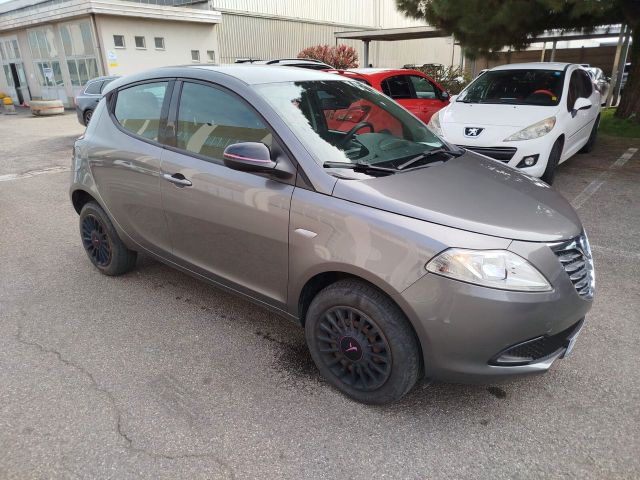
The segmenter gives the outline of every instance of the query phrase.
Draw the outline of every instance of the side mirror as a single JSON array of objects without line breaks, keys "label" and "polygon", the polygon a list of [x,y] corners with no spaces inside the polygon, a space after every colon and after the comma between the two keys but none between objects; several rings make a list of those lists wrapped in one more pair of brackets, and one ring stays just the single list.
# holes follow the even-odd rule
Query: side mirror
[{"label": "side mirror", "polygon": [[441,91],[440,94],[440,98],[442,101],[446,101],[450,99],[450,97],[449,93],[445,91]]},{"label": "side mirror", "polygon": [[579,97],[576,101],[573,108],[574,111],[584,110],[588,110],[589,109],[593,106],[592,102],[588,99],[583,97]]},{"label": "side mirror", "polygon": [[265,144],[256,142],[242,142],[229,145],[225,149],[223,153],[223,159],[225,166],[235,170],[251,172],[264,172],[273,170],[277,164],[271,160],[270,150]]},{"label": "side mirror", "polygon": [[455,101],[458,95],[450,95],[449,98],[449,102],[451,103]]}]

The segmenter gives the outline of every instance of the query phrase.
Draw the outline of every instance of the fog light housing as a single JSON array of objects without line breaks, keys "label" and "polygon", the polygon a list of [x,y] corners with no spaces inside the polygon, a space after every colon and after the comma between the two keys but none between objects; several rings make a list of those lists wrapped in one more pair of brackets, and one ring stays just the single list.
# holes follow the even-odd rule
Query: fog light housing
[{"label": "fog light housing", "polygon": [[531,155],[523,157],[521,161],[517,164],[516,168],[521,168],[530,167],[536,165],[539,157],[539,154],[534,154],[536,155]]}]

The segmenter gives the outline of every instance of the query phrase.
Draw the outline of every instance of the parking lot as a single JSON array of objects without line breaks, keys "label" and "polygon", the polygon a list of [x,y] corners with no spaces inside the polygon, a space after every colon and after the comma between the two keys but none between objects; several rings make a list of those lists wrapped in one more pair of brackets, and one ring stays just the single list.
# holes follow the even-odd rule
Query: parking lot
[{"label": "parking lot", "polygon": [[555,187],[577,207],[593,246],[597,273],[596,300],[572,356],[556,363],[548,374],[492,385],[421,384],[399,403],[381,407],[362,406],[341,395],[320,378],[308,354],[300,327],[143,256],[134,271],[119,278],[104,277],[90,264],[80,244],[76,214],[67,193],[72,142],[83,130],[72,113],[57,117],[32,117],[23,112],[16,116],[0,115],[3,145],[0,149],[0,479],[62,478],[317,479],[324,478],[463,479],[537,479],[544,478],[627,479],[640,478],[640,358],[637,346],[640,335],[640,156],[638,140],[601,136],[593,154],[577,155],[559,167]]}]

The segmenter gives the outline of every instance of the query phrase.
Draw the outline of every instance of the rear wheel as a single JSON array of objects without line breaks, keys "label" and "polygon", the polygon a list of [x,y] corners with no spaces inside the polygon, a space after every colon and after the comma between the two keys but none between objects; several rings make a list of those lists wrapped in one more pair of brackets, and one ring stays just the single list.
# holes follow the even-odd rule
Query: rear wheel
[{"label": "rear wheel", "polygon": [[563,141],[560,137],[554,144],[550,153],[546,168],[541,178],[544,182],[551,186],[555,178],[556,170],[562,154],[563,145]]},{"label": "rear wheel", "polygon": [[599,126],[600,116],[598,115],[594,124],[591,131],[589,138],[587,142],[581,149],[578,153],[588,153],[592,151],[595,145],[596,141],[597,133]]},{"label": "rear wheel", "polygon": [[83,207],[80,213],[80,231],[83,246],[88,257],[96,268],[106,275],[120,275],[132,269],[135,265],[137,253],[127,248],[118,236],[114,227],[103,209],[96,202],[88,202]]},{"label": "rear wheel", "polygon": [[89,109],[84,112],[83,117],[85,126],[88,126],[93,114],[93,110]]},{"label": "rear wheel", "polygon": [[351,280],[342,280],[325,288],[313,299],[306,316],[305,335],[313,359],[323,376],[333,385],[345,394],[358,401],[371,404],[383,404],[398,400],[414,386],[420,374],[421,358],[417,339],[403,312],[382,292],[362,282]]}]

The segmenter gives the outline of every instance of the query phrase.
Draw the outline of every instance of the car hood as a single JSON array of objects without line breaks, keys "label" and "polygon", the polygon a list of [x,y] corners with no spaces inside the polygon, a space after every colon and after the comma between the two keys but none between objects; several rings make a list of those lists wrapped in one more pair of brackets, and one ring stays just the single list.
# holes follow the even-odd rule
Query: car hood
[{"label": "car hood", "polygon": [[517,171],[496,161],[467,152],[463,156],[449,160],[445,163],[393,175],[362,180],[338,179],[333,193],[335,197],[402,215],[473,232],[516,240],[549,242],[568,239],[579,235],[582,229],[581,223],[575,211],[564,197],[541,181]]},{"label": "car hood", "polygon": [[505,105],[465,103],[454,101],[441,112],[440,122],[443,127],[447,124],[455,124],[472,127],[495,126],[499,126],[518,127],[523,128],[554,115],[558,106]]}]

